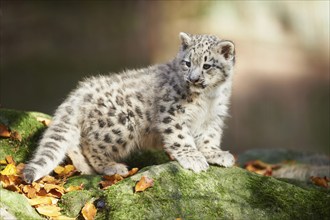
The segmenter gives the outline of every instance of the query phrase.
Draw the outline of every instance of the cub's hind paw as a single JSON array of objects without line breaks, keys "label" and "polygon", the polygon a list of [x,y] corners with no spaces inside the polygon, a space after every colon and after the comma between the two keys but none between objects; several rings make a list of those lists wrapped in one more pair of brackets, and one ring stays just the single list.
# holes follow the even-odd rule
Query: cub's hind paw
[{"label": "cub's hind paw", "polygon": [[113,164],[108,166],[105,168],[104,168],[103,172],[105,175],[109,175],[110,176],[116,174],[118,174],[122,176],[128,175],[128,173],[129,173],[127,168],[126,165],[119,163],[113,163]]},{"label": "cub's hind paw", "polygon": [[26,183],[31,184],[34,180],[35,182],[36,176],[35,169],[31,167],[26,167],[23,171],[22,178],[23,176],[23,179]]}]

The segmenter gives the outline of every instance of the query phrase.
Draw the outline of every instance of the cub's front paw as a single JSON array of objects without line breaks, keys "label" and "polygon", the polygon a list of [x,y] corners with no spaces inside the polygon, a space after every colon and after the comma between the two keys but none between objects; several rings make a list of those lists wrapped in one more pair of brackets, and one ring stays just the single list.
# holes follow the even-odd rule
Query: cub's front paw
[{"label": "cub's front paw", "polygon": [[179,163],[183,168],[192,170],[197,173],[202,172],[200,171],[205,171],[208,169],[209,165],[207,162],[206,158],[201,153],[196,150],[197,151],[190,152],[186,152],[186,153],[176,157],[176,158]]},{"label": "cub's front paw", "polygon": [[207,159],[208,163],[213,164],[219,165],[225,167],[232,167],[235,163],[235,159],[233,155],[227,151],[216,151],[211,154],[211,156],[207,157]]}]

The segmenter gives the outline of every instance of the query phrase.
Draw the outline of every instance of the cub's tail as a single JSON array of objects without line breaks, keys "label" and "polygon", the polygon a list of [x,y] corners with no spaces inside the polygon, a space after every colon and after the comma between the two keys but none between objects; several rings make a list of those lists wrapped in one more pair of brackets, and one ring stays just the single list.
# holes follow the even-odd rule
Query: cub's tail
[{"label": "cub's tail", "polygon": [[80,138],[80,127],[78,121],[78,114],[75,110],[73,106],[78,106],[73,104],[72,102],[64,102],[57,110],[51,124],[44,134],[34,155],[25,167],[23,171],[23,177],[26,182],[30,183],[48,174],[64,159],[69,147],[75,148],[79,146]]}]

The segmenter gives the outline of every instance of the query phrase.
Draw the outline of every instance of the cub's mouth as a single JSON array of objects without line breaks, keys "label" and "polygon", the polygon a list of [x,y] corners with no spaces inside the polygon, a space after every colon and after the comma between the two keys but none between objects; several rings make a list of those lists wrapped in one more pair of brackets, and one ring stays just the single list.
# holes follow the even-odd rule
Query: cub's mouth
[{"label": "cub's mouth", "polygon": [[189,80],[188,78],[186,81],[188,86],[191,87],[204,89],[208,86],[207,85],[204,81],[198,81],[194,82]]}]

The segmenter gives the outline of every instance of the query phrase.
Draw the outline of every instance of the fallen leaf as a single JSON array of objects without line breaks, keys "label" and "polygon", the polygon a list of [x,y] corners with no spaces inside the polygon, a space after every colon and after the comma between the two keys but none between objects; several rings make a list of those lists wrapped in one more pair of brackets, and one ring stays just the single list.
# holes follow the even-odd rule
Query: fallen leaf
[{"label": "fallen leaf", "polygon": [[54,172],[60,175],[64,170],[64,167],[60,166],[57,166],[54,170]]},{"label": "fallen leaf", "polygon": [[122,176],[125,178],[133,175],[138,172],[139,169],[137,168],[133,168],[127,173],[129,174]]},{"label": "fallen leaf", "polygon": [[326,176],[322,178],[323,177],[313,177],[312,175],[311,180],[315,185],[320,186],[326,188],[330,187],[329,186],[328,182],[330,182],[329,178],[326,177]]},{"label": "fallen leaf", "polygon": [[100,182],[100,184],[103,190],[104,189],[105,189],[114,184],[124,179],[121,175],[117,174],[116,174],[109,176],[107,175],[103,176],[103,178],[104,180]]},{"label": "fallen leaf", "polygon": [[70,186],[65,189],[65,192],[69,192],[78,190],[82,190],[83,188],[83,184],[79,185],[81,186]]},{"label": "fallen leaf", "polygon": [[36,117],[37,121],[41,122],[43,125],[48,127],[50,125],[51,121],[50,119],[42,117]]},{"label": "fallen leaf", "polygon": [[61,215],[60,210],[60,208],[54,205],[42,205],[44,206],[40,206],[35,209],[41,214],[49,217],[54,217],[59,216]]},{"label": "fallen leaf", "polygon": [[269,164],[259,160],[254,160],[256,161],[252,161],[248,162],[245,166],[245,169],[251,172],[253,172],[261,175],[268,176],[272,176],[272,172],[277,169],[280,168],[280,165],[274,164]]},{"label": "fallen leaf", "polygon": [[142,176],[140,180],[136,185],[135,188],[135,192],[140,192],[144,191],[148,188],[153,186],[154,184],[154,180],[151,178],[144,176]]},{"label": "fallen leaf", "polygon": [[36,195],[37,191],[33,186],[29,185],[24,185],[22,188],[22,190],[28,198],[34,198],[38,195],[37,194]]},{"label": "fallen leaf", "polygon": [[16,140],[20,142],[22,141],[22,137],[17,131],[13,131],[10,136],[12,140],[13,139]]},{"label": "fallen leaf", "polygon": [[0,165],[7,165],[7,161],[5,160],[0,160]]},{"label": "fallen leaf", "polygon": [[39,196],[36,197],[31,199],[28,199],[28,201],[31,206],[42,205],[52,205],[53,203],[51,197]]},{"label": "fallen leaf", "polygon": [[76,218],[66,217],[68,216],[59,215],[61,216],[52,217],[51,220],[76,220]]},{"label": "fallen leaf", "polygon": [[64,190],[65,191],[63,186],[58,185],[54,184],[50,184],[46,183],[44,184],[44,188],[48,194],[51,190],[54,190],[62,194],[64,194]]},{"label": "fallen leaf", "polygon": [[25,166],[25,164],[23,163],[19,163],[16,167],[17,173],[18,175],[21,174]]},{"label": "fallen leaf", "polygon": [[0,124],[0,137],[7,138],[9,138],[11,135],[10,129],[6,126],[2,124]]},{"label": "fallen leaf", "polygon": [[93,203],[87,202],[82,209],[82,211],[81,212],[85,220],[94,220],[94,219],[96,215],[97,209],[95,207]]},{"label": "fallen leaf", "polygon": [[12,157],[12,156],[7,155],[5,158],[5,159],[7,163],[7,164],[11,164],[15,165],[16,164]]},{"label": "fallen leaf", "polygon": [[15,165],[13,164],[7,164],[7,165],[4,170],[1,171],[0,174],[5,175],[17,175],[17,170]]}]

